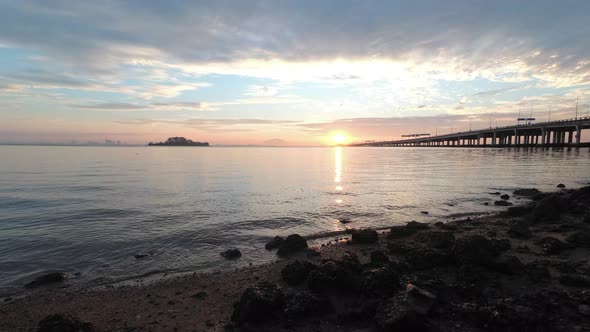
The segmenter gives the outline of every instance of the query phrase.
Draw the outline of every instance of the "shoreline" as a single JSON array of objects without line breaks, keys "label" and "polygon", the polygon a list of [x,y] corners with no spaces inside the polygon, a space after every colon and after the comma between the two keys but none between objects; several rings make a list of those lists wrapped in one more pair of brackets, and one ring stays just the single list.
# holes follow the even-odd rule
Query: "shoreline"
[{"label": "shoreline", "polygon": [[[324,328],[382,330],[411,326],[432,330],[431,322],[440,330],[462,329],[472,331],[486,330],[475,317],[482,317],[488,327],[494,329],[531,327],[534,319],[551,320],[558,312],[566,321],[555,325],[553,321],[545,322],[548,327],[590,328],[582,319],[590,315],[590,272],[587,259],[590,255],[585,236],[590,230],[590,186],[579,189],[540,194],[525,205],[481,217],[459,216],[453,222],[426,224],[406,234],[407,226],[395,226],[382,229],[373,243],[357,243],[346,231],[328,236],[341,238],[266,264],[226,271],[196,274],[188,272],[166,278],[158,277],[153,280],[135,278],[104,286],[76,289],[41,287],[29,294],[0,303],[0,330],[35,330],[40,320],[51,314],[67,314],[91,324],[96,331],[173,331],[196,331],[250,328],[254,330],[302,330]],[[328,312],[309,319],[306,314],[292,316],[284,312],[268,313],[262,319],[249,317],[231,320],[235,301],[243,300],[248,287],[264,291],[261,282],[269,282],[278,286],[285,295],[287,308],[294,294],[329,302],[321,307],[331,307]],[[315,272],[324,273],[330,264],[360,278],[363,290],[354,290],[354,283],[346,283],[342,289],[317,289],[308,278],[296,287],[285,281],[281,272],[287,265],[294,266],[296,260],[310,262]],[[549,291],[554,294],[544,295],[547,300],[568,303],[560,306],[572,312],[564,317],[560,309],[553,308],[557,313],[540,318],[533,313],[534,301],[519,297]],[[417,313],[403,302],[414,293],[402,290],[409,284],[437,298],[426,313]],[[392,273],[385,285],[373,285],[378,303],[366,298],[365,282],[375,277],[376,270]],[[550,214],[557,208],[558,219],[545,220],[539,209]],[[486,311],[493,309],[507,316],[498,321]],[[370,320],[358,318],[360,309],[373,313]],[[387,262],[376,263],[376,251],[383,253]],[[476,258],[468,256],[471,249],[482,251]],[[470,250],[460,253],[461,245],[473,246]],[[475,237],[485,244],[464,242]],[[485,262],[478,262],[488,254],[492,256]],[[442,314],[452,309],[453,317]],[[462,280],[471,276],[482,280]],[[545,204],[554,204],[548,210]],[[574,235],[581,234],[578,242]]]}]

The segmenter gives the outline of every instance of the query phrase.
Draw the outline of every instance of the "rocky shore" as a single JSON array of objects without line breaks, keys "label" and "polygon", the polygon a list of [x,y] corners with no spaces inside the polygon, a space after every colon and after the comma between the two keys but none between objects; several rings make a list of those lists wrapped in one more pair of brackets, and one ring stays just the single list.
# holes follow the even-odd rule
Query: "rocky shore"
[{"label": "rocky shore", "polygon": [[[512,206],[495,215],[429,224],[414,222],[382,231],[368,229],[351,230],[337,242],[311,249],[301,236],[277,237],[266,246],[266,250],[277,250],[279,259],[273,263],[221,273],[185,275],[149,284],[140,280],[134,285],[114,285],[110,287],[73,292],[65,288],[45,288],[38,282],[28,286],[37,288],[31,295],[16,299],[5,299],[0,305],[0,330],[5,331],[268,331],[590,331],[590,187],[545,194],[531,189],[517,191],[511,194],[531,199],[526,205]],[[54,283],[62,282],[56,274],[47,279]],[[498,202],[507,201],[510,197],[503,196]],[[236,252],[227,258],[239,258]]]}]

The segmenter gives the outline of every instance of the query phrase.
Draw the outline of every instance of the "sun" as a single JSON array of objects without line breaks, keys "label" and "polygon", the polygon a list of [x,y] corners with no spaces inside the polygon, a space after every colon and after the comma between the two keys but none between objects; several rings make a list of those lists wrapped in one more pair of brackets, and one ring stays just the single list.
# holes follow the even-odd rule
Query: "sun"
[{"label": "sun", "polygon": [[347,138],[345,135],[339,133],[332,135],[332,142],[338,145],[344,144],[346,142]]}]

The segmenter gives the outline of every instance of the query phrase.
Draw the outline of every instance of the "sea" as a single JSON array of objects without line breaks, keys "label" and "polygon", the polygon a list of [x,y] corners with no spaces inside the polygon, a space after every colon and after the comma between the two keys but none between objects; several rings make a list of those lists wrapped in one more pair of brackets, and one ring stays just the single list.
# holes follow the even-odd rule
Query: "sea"
[{"label": "sea", "polygon": [[[560,182],[572,189],[590,183],[590,154],[588,150],[519,149],[318,147],[314,148],[246,147],[143,147],[17,146],[0,146],[0,295],[23,293],[23,285],[42,274],[56,271],[70,273],[71,279],[68,285],[80,286],[103,285],[140,277],[189,272],[207,272],[265,263],[276,259],[275,253],[264,249],[264,244],[276,235],[285,236],[295,233],[315,239],[312,245],[331,240],[323,235],[352,228],[393,226],[411,221],[434,222],[479,213],[493,213],[506,208],[494,206],[497,192],[511,195],[516,188],[537,188],[544,191],[555,191]],[[234,261],[225,260],[219,253],[232,248],[240,249],[243,257]],[[511,197],[513,204],[523,204],[523,198]]]}]

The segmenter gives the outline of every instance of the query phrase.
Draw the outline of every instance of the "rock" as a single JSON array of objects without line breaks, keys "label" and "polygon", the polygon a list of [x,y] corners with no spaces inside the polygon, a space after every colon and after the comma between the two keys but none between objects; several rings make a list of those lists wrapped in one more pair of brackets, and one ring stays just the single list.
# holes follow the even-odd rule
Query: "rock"
[{"label": "rock", "polygon": [[427,215],[430,213],[427,211],[422,211],[419,213]]},{"label": "rock", "polygon": [[284,315],[289,319],[303,319],[312,316],[322,315],[328,312],[332,311],[332,305],[329,299],[304,291],[304,292],[288,295],[285,302],[285,307],[283,311]]},{"label": "rock", "polygon": [[492,245],[496,253],[499,253],[510,249],[511,247],[510,240],[506,239],[500,239],[496,240],[490,240],[492,243]]},{"label": "rock", "polygon": [[586,288],[590,287],[590,276],[581,274],[565,274],[561,276],[558,279],[561,284],[568,286],[584,288]]},{"label": "rock", "polygon": [[496,259],[492,265],[494,270],[507,274],[516,275],[522,274],[525,268],[519,259],[515,256],[509,255],[511,256],[503,256]]},{"label": "rock", "polygon": [[414,221],[411,221],[406,224],[406,229],[411,230],[417,231],[420,230],[424,230],[429,228],[427,223],[422,223]]},{"label": "rock", "polygon": [[560,215],[562,211],[566,208],[564,203],[561,198],[556,195],[551,195],[537,202],[531,214],[531,216],[535,222],[551,221],[555,221],[559,220]]},{"label": "rock", "polygon": [[372,266],[381,266],[389,264],[390,261],[388,256],[383,251],[379,250],[375,250],[370,253],[370,262]]},{"label": "rock", "polygon": [[267,250],[271,250],[277,248],[282,244],[284,240],[283,238],[279,236],[275,236],[273,239],[265,244],[265,249]]},{"label": "rock", "polygon": [[536,244],[542,247],[543,251],[547,254],[551,255],[560,253],[562,251],[568,247],[565,243],[553,237],[546,237],[536,242]]},{"label": "rock", "polygon": [[339,221],[339,222],[343,224],[347,224],[351,222],[352,222],[352,220],[348,218],[342,218],[337,220]]},{"label": "rock", "polygon": [[507,194],[504,194],[499,197],[503,200],[509,200],[510,198],[511,197]]},{"label": "rock", "polygon": [[508,233],[511,237],[516,238],[529,238],[532,236],[532,232],[531,232],[527,223],[521,220],[514,220],[510,222]]},{"label": "rock", "polygon": [[416,237],[416,242],[420,243],[428,247],[440,249],[448,249],[452,248],[455,242],[455,236],[449,232],[433,231],[420,232]]},{"label": "rock", "polygon": [[488,266],[492,264],[493,260],[497,253],[492,242],[483,236],[477,235],[472,235],[470,236],[466,236],[457,240],[454,249],[454,255],[457,262],[461,264],[468,264]]},{"label": "rock", "polygon": [[37,332],[90,332],[95,331],[92,325],[86,322],[82,322],[78,319],[74,317],[66,315],[58,314],[53,314],[55,315],[50,315],[41,320],[38,324]]},{"label": "rock", "polygon": [[504,200],[498,200],[500,201],[495,201],[494,204],[496,206],[512,206],[513,204]]},{"label": "rock", "polygon": [[263,282],[253,287],[247,288],[241,296],[239,302],[234,305],[234,310],[231,319],[233,322],[242,323],[252,322],[253,323],[268,321],[272,319],[276,313],[282,309],[284,302],[284,296],[281,290],[275,284],[268,282]]},{"label": "rock", "polygon": [[328,260],[319,267],[310,272],[308,278],[308,288],[315,293],[355,293],[359,291],[362,285],[361,266],[356,256],[347,254],[340,260]]},{"label": "rock", "polygon": [[525,266],[526,274],[530,278],[535,281],[540,281],[547,280],[551,279],[551,275],[547,267],[546,262],[542,261],[535,261],[530,263]]},{"label": "rock", "polygon": [[363,294],[372,294],[379,297],[388,297],[394,294],[399,288],[399,274],[393,267],[389,266],[382,267],[367,271],[364,275],[362,288],[363,290]]},{"label": "rock", "polygon": [[583,315],[586,316],[590,316],[590,305],[583,304],[579,304],[581,305],[578,305],[578,312]]},{"label": "rock", "polygon": [[34,288],[51,284],[60,283],[66,281],[68,276],[66,273],[58,272],[52,272],[54,273],[49,273],[41,276],[26,284],[25,287],[28,288]]},{"label": "rock", "polygon": [[527,206],[512,206],[507,209],[504,213],[505,215],[513,217],[519,217],[524,216],[528,214],[532,211],[532,208]]},{"label": "rock", "polygon": [[387,248],[389,252],[396,254],[404,254],[412,250],[414,248],[413,247],[406,243],[397,241],[394,239],[387,241]]},{"label": "rock", "polygon": [[485,202],[482,204],[488,206],[489,204],[489,202]]},{"label": "rock", "polygon": [[315,267],[314,265],[307,261],[301,262],[297,260],[285,266],[281,271],[282,279],[288,284],[293,286],[298,285],[304,282],[309,274]]},{"label": "rock", "polygon": [[435,267],[443,266],[448,265],[452,261],[449,253],[439,250],[432,248],[421,246],[416,247],[412,248],[404,255],[406,263],[412,267],[419,270],[428,269]]},{"label": "rock", "polygon": [[136,254],[135,253],[134,258],[138,259],[142,259],[147,257],[150,255],[146,254]]},{"label": "rock", "polygon": [[231,260],[239,258],[242,256],[241,252],[237,249],[230,249],[221,253],[220,255],[225,258]]},{"label": "rock", "polygon": [[354,230],[352,233],[352,243],[357,244],[369,244],[374,243],[378,241],[378,232],[372,229],[361,229],[359,230]]},{"label": "rock", "polygon": [[567,187],[562,183],[561,183],[557,185],[557,188],[562,188],[560,189],[565,188]]},{"label": "rock", "polygon": [[297,234],[292,234],[287,237],[279,247],[277,253],[280,256],[286,256],[303,250],[309,247],[308,246],[307,241],[301,236]]},{"label": "rock", "polygon": [[408,302],[404,293],[401,293],[390,298],[386,301],[380,304],[376,310],[375,321],[379,327],[384,331],[421,331],[425,330],[425,321],[421,316],[408,310]]},{"label": "rock", "polygon": [[586,248],[590,248],[590,230],[581,230],[583,231],[578,231],[574,233],[568,237],[566,239],[567,242],[578,247]]},{"label": "rock", "polygon": [[191,298],[199,299],[203,299],[207,297],[208,296],[207,292],[203,291],[201,291],[196,293],[192,295],[191,294]]},{"label": "rock", "polygon": [[531,188],[529,189],[519,189],[514,191],[513,193],[514,195],[523,196],[531,196],[541,192],[537,189],[535,188]]},{"label": "rock", "polygon": [[429,313],[437,298],[435,295],[423,289],[419,288],[412,284],[407,284],[406,289],[406,295],[408,304],[408,308],[412,311],[422,315],[425,315]]}]

